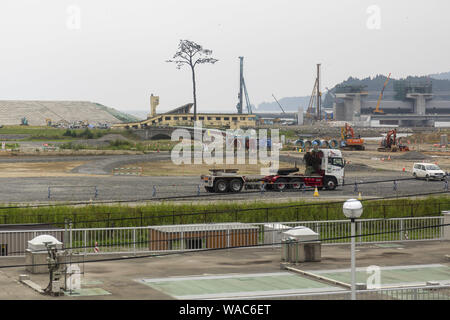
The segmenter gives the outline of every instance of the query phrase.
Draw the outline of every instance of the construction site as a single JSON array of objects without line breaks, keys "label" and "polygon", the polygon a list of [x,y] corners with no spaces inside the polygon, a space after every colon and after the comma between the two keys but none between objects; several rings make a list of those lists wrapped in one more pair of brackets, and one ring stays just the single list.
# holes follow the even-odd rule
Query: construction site
[{"label": "construction site", "polygon": [[[201,303],[226,301],[257,306],[268,305],[287,300],[450,300],[450,198],[448,181],[450,174],[450,79],[387,75],[358,79],[348,72],[347,79],[324,88],[327,61],[310,63],[308,86],[293,94],[300,96],[306,89],[310,94],[294,110],[270,92],[272,110],[262,111],[253,103],[252,91],[263,90],[249,80],[259,71],[244,64],[244,56],[233,56],[232,65],[237,76],[233,84],[235,100],[220,102],[228,108],[210,108],[198,101],[194,65],[190,55],[186,61],[172,60],[165,61],[190,65],[192,74],[193,98],[173,106],[170,97],[156,92],[170,86],[175,97],[179,89],[175,83],[162,84],[141,93],[145,98],[145,118],[95,102],[80,100],[0,100],[0,300],[171,300],[179,303],[169,312],[181,316],[180,301]],[[180,40],[179,48],[190,54],[205,54],[196,62],[215,64],[210,51],[189,40]],[[178,51],[173,59],[183,59]]]}]

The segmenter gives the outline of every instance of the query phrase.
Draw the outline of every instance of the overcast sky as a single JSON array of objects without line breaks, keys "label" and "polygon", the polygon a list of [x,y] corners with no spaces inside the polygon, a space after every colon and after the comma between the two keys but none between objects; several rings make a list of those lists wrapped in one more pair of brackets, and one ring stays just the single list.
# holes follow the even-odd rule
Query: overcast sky
[{"label": "overcast sky", "polygon": [[188,0],[171,1],[165,0],[87,0],[83,1],[47,0],[0,0],[0,100],[20,99],[27,100],[85,100],[97,102],[122,110],[149,110],[149,97],[151,93],[160,96],[159,112],[193,101],[190,69],[177,70],[175,65],[164,62],[175,54],[180,39],[192,40],[213,51],[213,56],[220,61],[213,65],[200,65],[197,72],[198,111],[235,112],[239,81],[239,56],[244,56],[244,71],[251,102],[257,104],[266,101],[273,101],[272,93],[278,98],[311,94],[317,63],[322,63],[322,88],[331,87],[350,76],[363,77],[392,73],[393,78],[450,71],[449,53],[450,45],[450,2],[443,0],[414,1],[316,0],[312,1],[280,0]]}]

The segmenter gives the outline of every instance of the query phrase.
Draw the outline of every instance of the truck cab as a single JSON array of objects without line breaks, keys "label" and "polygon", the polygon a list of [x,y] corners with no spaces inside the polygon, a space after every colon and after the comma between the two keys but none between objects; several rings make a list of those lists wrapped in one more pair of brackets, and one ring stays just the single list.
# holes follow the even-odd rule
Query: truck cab
[{"label": "truck cab", "polygon": [[324,182],[324,186],[328,189],[333,189],[338,185],[342,186],[344,183],[345,171],[344,169],[345,165],[345,161],[342,157],[341,151],[336,149],[321,149],[324,155],[322,159],[322,163],[321,168],[323,171]]}]

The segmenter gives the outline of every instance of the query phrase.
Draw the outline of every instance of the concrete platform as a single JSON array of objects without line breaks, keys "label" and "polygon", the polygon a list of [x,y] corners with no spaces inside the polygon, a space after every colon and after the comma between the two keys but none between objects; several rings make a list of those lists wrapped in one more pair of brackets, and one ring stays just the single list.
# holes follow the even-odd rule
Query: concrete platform
[{"label": "concrete platform", "polygon": [[[82,278],[82,289],[97,288],[112,293],[108,295],[88,295],[51,297],[42,295],[18,281],[20,275],[25,274],[25,268],[0,268],[0,299],[23,300],[21,299],[82,300],[134,299],[151,300],[175,299],[179,297],[209,295],[200,298],[214,299],[213,294],[219,294],[215,298],[240,292],[243,296],[235,297],[243,300],[248,293],[262,295],[273,296],[282,294],[282,290],[308,290],[312,292],[332,287],[332,285],[311,279],[306,280],[296,275],[286,275],[285,271],[280,269],[280,261],[281,253],[279,248],[228,249],[217,251],[179,254],[162,257],[154,257],[129,260],[96,262],[88,263],[94,259],[108,259],[122,255],[99,255],[87,257]],[[384,276],[385,283],[405,282],[412,283],[417,281],[450,279],[447,272],[450,265],[445,256],[448,252],[450,241],[428,241],[420,242],[400,243],[403,247],[379,247],[373,244],[357,245],[356,266],[364,271],[367,266],[376,265],[382,268],[390,267],[394,268],[382,270],[381,276],[382,282],[384,272],[393,276],[392,281]],[[297,264],[296,268],[313,272],[350,269],[350,245],[324,245],[322,249],[322,261]],[[1,257],[0,266],[24,264],[25,258]],[[46,287],[48,283],[48,274],[30,275],[30,280],[42,287]],[[412,266],[417,269],[418,261],[422,265],[436,265],[436,267],[422,267],[410,273],[404,280],[398,278],[406,274],[405,270]],[[182,285],[186,288],[188,283],[195,284],[195,290],[188,288],[183,292],[173,287],[176,283]],[[211,289],[218,283],[223,283],[220,291]],[[360,277],[369,275],[361,271]],[[395,268],[403,268],[399,274]],[[147,279],[147,283],[135,280]],[[169,283],[168,278],[177,280]],[[197,281],[193,281],[192,276],[196,276]],[[286,296],[291,291],[284,291]]]},{"label": "concrete platform", "polygon": [[310,292],[340,291],[345,289],[334,287],[287,272],[280,272],[276,273],[240,274],[227,275],[183,277],[150,279],[143,279],[138,281],[169,295],[177,299],[225,299],[256,298],[261,297],[289,295]]}]

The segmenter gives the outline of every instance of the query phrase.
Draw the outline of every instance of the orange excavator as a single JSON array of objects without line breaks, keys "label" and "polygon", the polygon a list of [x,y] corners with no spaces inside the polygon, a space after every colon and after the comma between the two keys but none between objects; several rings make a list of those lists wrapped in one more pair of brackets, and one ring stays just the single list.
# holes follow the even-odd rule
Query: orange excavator
[{"label": "orange excavator", "polygon": [[341,128],[341,137],[342,139],[340,145],[341,149],[346,150],[365,150],[364,143],[364,139],[359,138],[355,138],[355,136],[353,128],[347,123],[346,123],[344,127]]},{"label": "orange excavator", "polygon": [[397,139],[396,134],[397,136],[397,131],[398,130],[394,129],[389,131],[384,139],[382,139],[380,147],[376,150],[383,152],[395,152],[399,151],[402,152],[406,151],[410,151],[408,146],[401,144],[401,138]]}]

